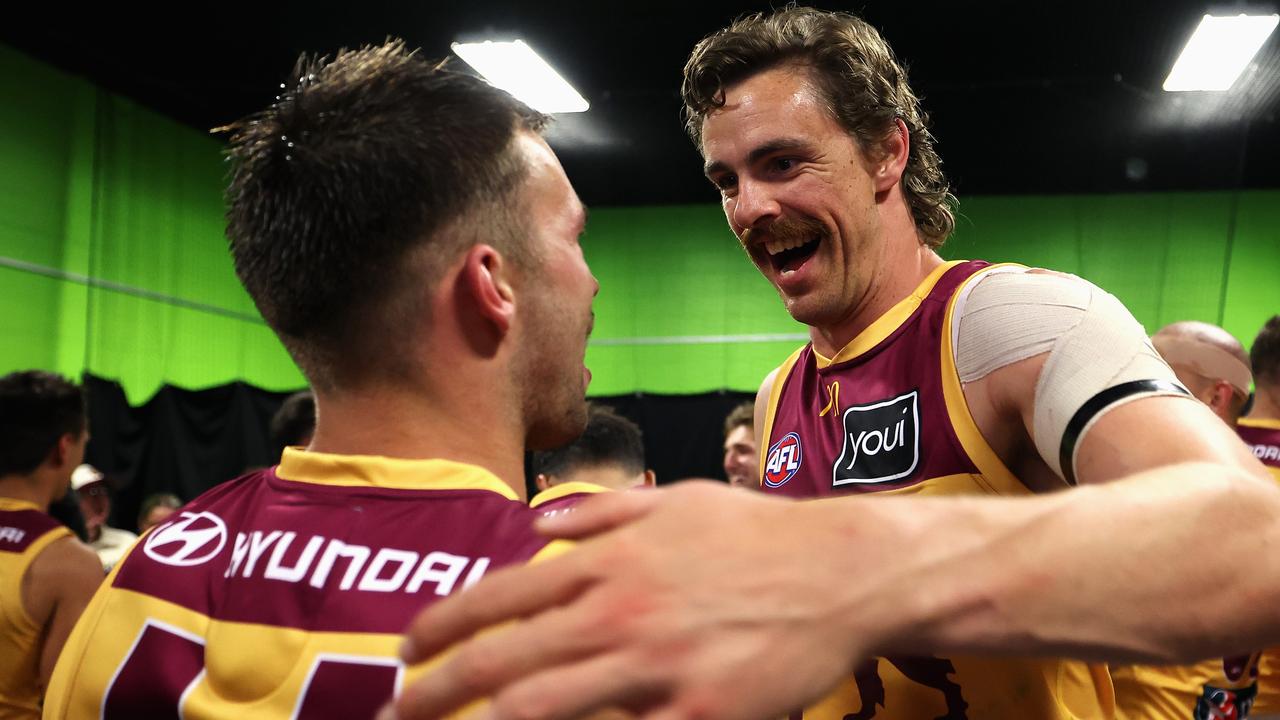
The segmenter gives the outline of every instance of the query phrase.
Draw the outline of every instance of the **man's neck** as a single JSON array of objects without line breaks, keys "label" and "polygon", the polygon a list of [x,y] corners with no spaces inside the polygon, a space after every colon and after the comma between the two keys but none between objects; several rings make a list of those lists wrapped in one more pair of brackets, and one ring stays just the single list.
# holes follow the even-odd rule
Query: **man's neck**
[{"label": "man's neck", "polygon": [[0,478],[0,497],[4,497],[29,502],[46,512],[53,499],[51,493],[34,476],[20,475],[7,475]]},{"label": "man's neck", "polygon": [[386,389],[334,394],[316,391],[317,426],[309,451],[351,455],[373,455],[406,459],[443,459],[476,465],[492,472],[524,499],[526,494],[523,471],[523,430],[515,421],[515,407],[496,405],[498,400],[513,401],[502,393],[475,393],[481,397],[452,398],[446,393],[430,398],[411,390]]},{"label": "man's neck", "polygon": [[1257,385],[1253,405],[1247,417],[1251,419],[1259,419],[1280,420],[1280,386],[1271,386]]},{"label": "man's neck", "polygon": [[907,245],[902,251],[886,253],[862,298],[847,318],[829,326],[809,328],[815,351],[827,357],[833,357],[876,321],[915,290],[933,270],[944,263],[943,259],[929,247],[922,244]]}]

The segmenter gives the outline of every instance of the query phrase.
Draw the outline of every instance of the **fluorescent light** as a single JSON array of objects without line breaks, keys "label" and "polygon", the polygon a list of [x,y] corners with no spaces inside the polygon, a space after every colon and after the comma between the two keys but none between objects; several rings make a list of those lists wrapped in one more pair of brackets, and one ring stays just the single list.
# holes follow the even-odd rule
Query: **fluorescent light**
[{"label": "fluorescent light", "polygon": [[452,43],[452,50],[495,86],[507,91],[534,109],[544,113],[561,113],[584,112],[589,108],[588,102],[543,59],[521,40],[512,42]]},{"label": "fluorescent light", "polygon": [[1204,15],[1199,25],[1180,55],[1163,85],[1164,91],[1224,91],[1229,90],[1280,21],[1280,15],[1250,16],[1241,14],[1233,17],[1219,17]]}]

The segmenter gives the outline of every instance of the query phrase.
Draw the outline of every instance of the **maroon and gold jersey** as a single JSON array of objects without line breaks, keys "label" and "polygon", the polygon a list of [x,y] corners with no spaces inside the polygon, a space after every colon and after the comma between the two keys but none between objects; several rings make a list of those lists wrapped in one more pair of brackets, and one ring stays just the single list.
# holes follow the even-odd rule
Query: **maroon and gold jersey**
[{"label": "maroon and gold jersey", "polygon": [[39,666],[42,651],[43,619],[38,622],[30,617],[22,599],[23,579],[36,557],[53,542],[71,536],[71,532],[33,503],[0,496],[0,718],[38,718],[40,713],[41,685]]},{"label": "maroon and gold jersey", "polygon": [[402,632],[420,609],[470,585],[494,568],[528,561],[552,548],[530,526],[536,515],[504,482],[479,467],[441,460],[410,461],[375,457],[328,455],[287,448],[279,466],[239,478],[207,492],[148,533],[115,568],[76,626],[56,667],[46,703],[45,718],[316,718],[370,717],[423,667],[405,668],[396,658]]},{"label": "maroon and gold jersey", "polygon": [[1127,720],[1244,720],[1249,717],[1256,698],[1260,653],[1210,660],[1187,666],[1115,666],[1111,668],[1116,697],[1117,717]]},{"label": "maroon and gold jersey", "polygon": [[1279,482],[1280,480],[1280,420],[1274,419],[1252,418],[1240,418],[1237,424],[1237,431],[1242,440],[1251,448],[1255,457],[1265,465]]},{"label": "maroon and gold jersey", "polygon": [[610,488],[588,482],[574,481],[553,486],[539,493],[530,500],[530,507],[538,510],[540,515],[553,515],[569,511],[576,505],[592,495],[604,492],[612,492]]},{"label": "maroon and gold jersey", "polygon": [[[1238,434],[1251,449],[1255,457],[1263,463],[1278,481],[1280,481],[1280,419],[1242,418],[1237,423]],[[1259,715],[1280,715],[1280,648],[1271,648],[1265,652],[1260,663],[1260,671],[1257,687],[1257,694],[1254,712]]]},{"label": "maroon and gold jersey", "polygon": [[[804,345],[779,368],[767,406],[760,467],[762,491],[794,498],[815,498],[865,493],[972,494],[1021,495],[1030,492],[1003,464],[982,436],[968,410],[954,360],[954,307],[988,266],[987,262],[950,262],[933,271],[919,287],[828,360]],[[1111,718],[1115,705],[1106,668],[1056,659],[891,657],[866,661],[837,691],[803,713],[803,718],[857,720],[1055,718]],[[999,271],[1024,271],[1012,266]]]}]

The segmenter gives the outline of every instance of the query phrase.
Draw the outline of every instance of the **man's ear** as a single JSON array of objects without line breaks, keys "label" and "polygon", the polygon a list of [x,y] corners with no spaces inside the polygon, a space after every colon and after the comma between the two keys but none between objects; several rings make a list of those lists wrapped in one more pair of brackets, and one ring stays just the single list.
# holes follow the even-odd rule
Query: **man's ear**
[{"label": "man's ear", "polygon": [[550,486],[550,479],[544,474],[539,473],[535,479],[535,484],[540,492],[547,490]]},{"label": "man's ear", "polygon": [[910,134],[901,118],[895,120],[894,128],[880,144],[879,153],[873,166],[873,181],[877,193],[884,193],[900,182],[909,156],[910,146]]},{"label": "man's ear", "polygon": [[642,487],[647,487],[651,488],[656,486],[656,474],[654,470],[650,469],[646,469],[643,474],[644,479]]},{"label": "man's ear", "polygon": [[56,468],[63,468],[67,463],[73,446],[78,442],[78,438],[72,434],[68,433],[60,436],[57,442],[51,449],[46,461]]},{"label": "man's ear", "polygon": [[462,287],[470,298],[479,315],[493,325],[501,336],[509,332],[515,315],[515,295],[512,285],[513,266],[496,248],[485,244],[477,244],[467,252],[462,269]]},{"label": "man's ear", "polygon": [[1209,404],[1212,410],[1221,417],[1230,417],[1231,413],[1231,407],[1235,395],[1233,387],[1227,382],[1219,380],[1213,384]]}]

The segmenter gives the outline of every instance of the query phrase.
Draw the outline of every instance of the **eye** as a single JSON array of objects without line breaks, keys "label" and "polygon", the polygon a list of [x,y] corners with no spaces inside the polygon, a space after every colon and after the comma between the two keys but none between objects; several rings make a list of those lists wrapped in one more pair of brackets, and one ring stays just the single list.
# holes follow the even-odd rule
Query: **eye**
[{"label": "eye", "polygon": [[728,192],[735,188],[737,184],[737,176],[733,174],[725,174],[712,179],[713,184],[722,192]]},{"label": "eye", "polygon": [[775,171],[786,173],[792,170],[798,165],[798,161],[794,158],[790,157],[782,157],[774,159],[771,163]]}]

